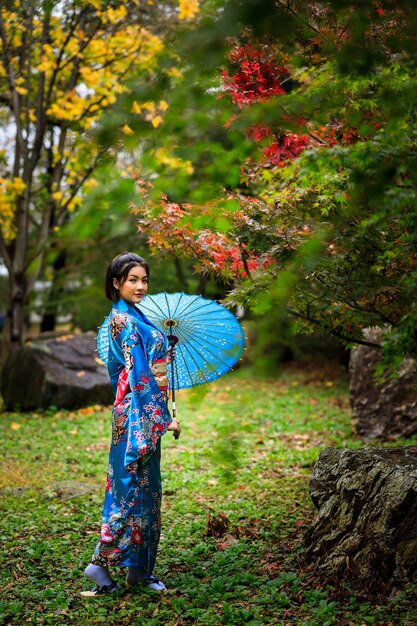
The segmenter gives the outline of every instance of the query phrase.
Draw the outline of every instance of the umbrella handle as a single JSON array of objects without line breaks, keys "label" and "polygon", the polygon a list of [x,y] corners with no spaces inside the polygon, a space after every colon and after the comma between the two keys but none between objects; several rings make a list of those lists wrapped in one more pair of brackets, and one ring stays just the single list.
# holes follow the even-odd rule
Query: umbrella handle
[{"label": "umbrella handle", "polygon": [[[173,419],[176,419],[176,403],[175,399],[174,368],[174,362],[175,361],[171,360],[171,378],[172,400],[172,413]],[[178,342],[178,336],[170,334],[167,337],[169,344],[171,352],[175,346]]]}]

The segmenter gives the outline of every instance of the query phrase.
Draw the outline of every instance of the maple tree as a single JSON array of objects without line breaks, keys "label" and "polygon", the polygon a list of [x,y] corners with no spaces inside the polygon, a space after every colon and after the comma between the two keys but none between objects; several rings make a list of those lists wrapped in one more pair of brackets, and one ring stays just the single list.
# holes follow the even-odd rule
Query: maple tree
[{"label": "maple tree", "polygon": [[[163,102],[131,100],[128,108],[118,114],[117,129],[119,140],[116,148],[96,141],[95,132],[101,119],[125,95],[130,93],[132,83],[139,80],[150,80],[154,75],[164,43],[150,28],[152,6],[142,3],[139,11],[137,2],[104,2],[93,0],[54,2],[16,0],[4,3],[0,9],[0,112],[3,128],[0,138],[0,254],[8,271],[10,292],[8,315],[9,338],[12,348],[22,343],[24,334],[24,318],[29,296],[37,279],[43,273],[49,279],[53,271],[46,254],[52,243],[58,239],[60,229],[70,221],[90,190],[99,184],[98,169],[103,163],[116,162],[121,148],[133,133],[129,122],[136,118],[144,127],[157,128],[167,105]],[[174,8],[178,11],[180,20],[189,20],[198,12],[198,3],[194,0],[180,0],[179,4],[166,3],[171,22]]]},{"label": "maple tree", "polygon": [[[227,30],[233,35],[223,56],[223,70],[217,84],[213,72],[195,108],[188,102],[180,140],[172,141],[168,116],[162,130],[172,144],[163,164],[156,158],[146,163],[158,171],[152,202],[142,207],[140,228],[152,228],[150,243],[157,249],[195,258],[196,271],[215,273],[234,286],[227,301],[264,312],[285,304],[304,332],[318,327],[347,343],[368,343],[361,333],[364,326],[377,325],[388,328],[383,347],[387,358],[392,364],[406,352],[416,353],[416,310],[414,305],[417,283],[415,234],[415,136],[413,117],[417,87],[412,53],[416,51],[412,32],[417,20],[416,11],[409,2],[400,7],[388,1],[360,6],[338,2],[324,3],[280,2],[262,5],[266,12],[257,18],[244,2],[226,2],[213,19],[213,38]],[[159,212],[154,211],[164,186],[170,191]],[[175,159],[181,173],[174,185],[172,164]],[[175,112],[175,92],[169,108]],[[201,102],[208,122],[204,127]],[[280,24],[277,37],[272,25]],[[188,173],[180,166],[187,162]]]}]

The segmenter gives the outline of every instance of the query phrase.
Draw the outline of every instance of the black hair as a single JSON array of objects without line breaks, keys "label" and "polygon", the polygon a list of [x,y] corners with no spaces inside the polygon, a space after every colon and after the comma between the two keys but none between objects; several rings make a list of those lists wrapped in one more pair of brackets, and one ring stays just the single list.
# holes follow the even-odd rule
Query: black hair
[{"label": "black hair", "polygon": [[105,292],[107,299],[116,302],[119,298],[119,291],[114,285],[114,279],[118,280],[119,285],[123,285],[127,278],[129,273],[132,268],[139,265],[145,269],[148,279],[150,273],[148,265],[144,259],[137,254],[126,251],[115,257],[109,265],[107,269],[105,280]]}]

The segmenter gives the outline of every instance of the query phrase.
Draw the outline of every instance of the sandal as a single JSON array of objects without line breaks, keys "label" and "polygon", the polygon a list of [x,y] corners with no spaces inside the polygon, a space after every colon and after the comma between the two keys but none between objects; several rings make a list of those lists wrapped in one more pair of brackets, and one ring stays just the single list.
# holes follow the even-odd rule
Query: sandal
[{"label": "sandal", "polygon": [[110,594],[118,590],[119,588],[116,582],[114,581],[109,585],[105,585],[101,586],[97,585],[90,590],[83,591],[79,592],[82,597],[92,597],[106,595]]}]

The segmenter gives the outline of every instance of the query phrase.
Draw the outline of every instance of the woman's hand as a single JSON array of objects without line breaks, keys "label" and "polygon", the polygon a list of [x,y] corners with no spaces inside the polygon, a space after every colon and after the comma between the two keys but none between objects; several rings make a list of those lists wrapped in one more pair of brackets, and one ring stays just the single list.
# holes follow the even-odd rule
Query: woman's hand
[{"label": "woman's hand", "polygon": [[179,438],[181,431],[181,427],[178,420],[174,418],[171,423],[166,430],[174,432],[173,433],[173,435],[175,439],[179,439]]},{"label": "woman's hand", "polygon": [[175,346],[173,346],[169,348],[169,349],[166,356],[166,363],[168,364],[175,360],[176,355],[175,350]]}]

